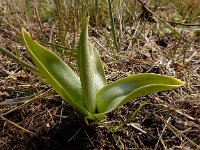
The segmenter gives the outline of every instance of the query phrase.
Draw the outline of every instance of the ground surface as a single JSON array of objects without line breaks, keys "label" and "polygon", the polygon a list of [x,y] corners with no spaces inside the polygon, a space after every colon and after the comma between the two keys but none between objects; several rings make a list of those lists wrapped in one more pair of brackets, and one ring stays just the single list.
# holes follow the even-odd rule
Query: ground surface
[{"label": "ground surface", "polygon": [[[60,97],[46,84],[43,79],[34,75],[1,53],[0,54],[0,103],[0,110],[1,114],[0,123],[0,148],[5,150],[16,149],[16,150],[25,149],[29,150],[34,149],[46,150],[61,149],[163,149],[179,150],[186,149],[200,149],[200,34],[196,34],[195,30],[200,28],[191,26],[184,27],[181,39],[177,39],[171,34],[160,34],[155,30],[159,24],[164,30],[164,27],[158,23],[141,20],[139,26],[145,30],[146,35],[135,33],[138,37],[136,42],[129,36],[128,32],[140,32],[136,29],[138,22],[127,28],[122,37],[121,51],[113,56],[111,51],[106,48],[111,43],[101,36],[112,31],[107,27],[93,31],[90,27],[90,42],[96,46],[101,56],[105,69],[108,82],[111,82],[123,77],[136,73],[144,73],[148,72],[162,74],[172,76],[180,79],[186,82],[185,85],[175,90],[165,92],[161,92],[136,99],[111,113],[106,116],[99,125],[88,127],[79,119],[72,107],[62,101]],[[16,53],[15,49],[20,50],[20,57],[24,60],[29,58],[22,43],[15,39],[14,33],[9,32],[12,27],[2,22],[0,30],[0,41],[1,45],[11,51]],[[74,55],[64,56],[60,53],[58,53],[66,62],[70,62],[71,67],[76,70]],[[44,26],[46,25],[44,32],[49,36],[49,27],[44,21]],[[132,114],[139,106],[147,102],[136,114]],[[115,132],[111,131],[120,125],[124,125]],[[40,37],[35,36],[39,42]],[[32,34],[36,33],[32,30]]]}]

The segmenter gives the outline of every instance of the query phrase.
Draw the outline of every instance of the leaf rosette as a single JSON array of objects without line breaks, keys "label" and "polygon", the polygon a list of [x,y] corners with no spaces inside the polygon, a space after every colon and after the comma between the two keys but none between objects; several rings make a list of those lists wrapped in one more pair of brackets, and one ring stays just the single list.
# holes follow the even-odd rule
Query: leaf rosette
[{"label": "leaf rosette", "polygon": [[79,42],[77,55],[77,59],[79,72],[79,76],[62,60],[58,56],[35,41],[25,29],[22,29],[23,37],[27,50],[31,57],[35,65],[30,65],[20,60],[15,56],[11,53],[0,47],[0,51],[37,74],[42,76],[62,98],[65,101],[71,105],[85,121],[87,123],[98,123],[106,114],[131,101],[139,97],[150,94],[156,92],[164,91],[174,89],[179,87],[185,83],[180,80],[172,77],[163,75],[148,73],[138,74],[132,75],[128,77],[120,79],[112,83],[108,84],[106,83],[106,79],[102,63],[99,55],[97,50],[88,42],[88,32],[89,16],[84,22]]}]

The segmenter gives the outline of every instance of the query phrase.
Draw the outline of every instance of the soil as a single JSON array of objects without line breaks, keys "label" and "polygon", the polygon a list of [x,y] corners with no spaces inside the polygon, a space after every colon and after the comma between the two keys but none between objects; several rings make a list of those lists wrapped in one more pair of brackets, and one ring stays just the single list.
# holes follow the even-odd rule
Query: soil
[{"label": "soil", "polygon": [[[186,88],[182,89],[154,94],[140,98],[131,102],[109,114],[103,119],[102,124],[95,126],[86,126],[79,118],[71,106],[63,102],[57,94],[51,90],[49,96],[40,98],[36,101],[26,105],[20,109],[14,111],[4,116],[6,119],[1,119],[0,123],[1,135],[0,137],[2,149],[25,149],[29,150],[34,149],[49,149],[103,149],[165,149],[163,148],[172,149],[198,149],[198,145],[200,144],[200,130],[199,126],[200,120],[199,101],[194,99],[192,100],[181,100],[179,92],[188,92]],[[2,94],[1,98],[6,99],[25,97],[37,91],[37,90],[31,87],[22,87],[15,83],[20,83],[30,79],[24,74],[23,70],[19,69],[19,75],[15,75],[16,79],[11,81],[7,81],[4,85],[9,84],[13,89],[17,89],[22,92],[12,91],[7,91],[7,95]],[[109,76],[109,82],[114,81],[121,77],[129,75],[131,71],[125,72],[123,71],[132,67],[130,62],[131,60],[126,57],[116,64],[108,63],[108,61],[104,68],[113,68],[119,72],[115,72]],[[139,70],[145,72],[148,70],[155,73],[161,73],[162,69],[158,67],[152,67],[149,65],[136,65],[132,69],[135,71]],[[145,106],[132,117],[129,116],[145,101],[149,102]],[[9,71],[14,70],[14,68],[20,68],[20,66],[14,63],[9,63]],[[12,109],[20,106],[22,104],[14,104],[7,108],[2,106],[3,109],[12,110]],[[51,88],[43,84],[40,88],[41,91],[47,91]],[[110,131],[123,123],[125,124],[120,129],[115,132]],[[40,79],[31,74],[33,82],[38,83]],[[1,73],[2,77],[7,77],[10,75],[2,70]],[[6,62],[3,68],[8,68]],[[114,71],[107,69],[106,73]],[[130,119],[124,123],[127,119],[130,117]],[[3,56],[4,61],[7,60]]]},{"label": "soil", "polygon": [[[152,32],[147,35],[148,39],[146,42],[144,38],[138,38],[136,43],[132,44],[125,34],[120,52],[115,57],[104,47],[108,47],[109,43],[100,36],[91,37],[90,41],[97,47],[104,65],[107,79],[109,83],[118,79],[132,74],[145,72],[163,74],[176,77],[186,82],[186,84],[178,89],[170,91],[156,93],[136,99],[130,102],[111,113],[106,116],[99,125],[93,126],[86,126],[80,119],[71,106],[63,102],[61,98],[48,86],[42,78],[38,77],[0,53],[0,111],[1,115],[0,122],[0,149],[5,150],[60,150],[69,149],[73,150],[106,149],[151,149],[160,150],[164,149],[177,150],[181,150],[200,149],[200,66],[200,51],[199,36],[196,37],[190,48],[187,47],[190,37],[190,33],[184,33],[182,39],[178,40],[171,35],[158,36],[157,33]],[[2,25],[0,31],[0,42],[2,46],[13,52],[17,46],[20,51],[20,58],[27,61],[30,59],[26,52],[24,47],[19,40],[16,44],[12,34],[9,32],[10,26]],[[60,54],[66,61],[70,60],[70,65],[76,72],[75,57],[65,57]],[[138,107],[147,102],[136,114],[133,114]],[[106,29],[98,32],[102,36],[104,32],[111,32]],[[92,38],[96,38],[102,45],[96,43]],[[150,23],[152,31],[156,27]],[[193,27],[188,27],[192,33]],[[141,22],[142,26],[148,24]],[[41,37],[34,37],[39,40]],[[120,128],[113,132],[118,127]],[[6,101],[9,105],[5,104]]]}]

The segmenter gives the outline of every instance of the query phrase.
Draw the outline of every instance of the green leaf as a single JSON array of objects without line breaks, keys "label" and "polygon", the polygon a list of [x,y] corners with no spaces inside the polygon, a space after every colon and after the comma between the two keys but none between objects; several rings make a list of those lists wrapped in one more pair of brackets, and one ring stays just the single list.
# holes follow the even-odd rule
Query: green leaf
[{"label": "green leaf", "polygon": [[97,93],[96,97],[97,109],[99,113],[106,113],[110,112],[115,109],[132,100],[136,98],[156,92],[169,90],[172,89],[177,88],[183,84],[183,82],[177,79],[171,77],[155,74],[151,74],[146,73],[142,74],[138,74],[134,75],[121,79],[118,80],[104,87],[99,91]]},{"label": "green leaf", "polygon": [[84,110],[83,103],[83,99],[80,80],[79,78],[68,65],[52,52],[38,44],[37,42],[33,40],[28,32],[23,29],[22,29],[24,41],[26,45],[28,51],[32,59],[39,70],[42,74],[42,75],[47,81],[61,97],[76,109],[81,115],[86,116],[89,114],[85,108]]},{"label": "green leaf", "polygon": [[78,49],[77,57],[78,63],[79,72],[81,81],[83,94],[84,100],[84,107],[91,113],[95,113],[96,109],[96,92],[104,86],[106,85],[106,80],[103,67],[98,53],[96,49],[92,46],[88,44],[88,27],[89,17],[88,17],[85,22],[81,33],[80,38]]}]

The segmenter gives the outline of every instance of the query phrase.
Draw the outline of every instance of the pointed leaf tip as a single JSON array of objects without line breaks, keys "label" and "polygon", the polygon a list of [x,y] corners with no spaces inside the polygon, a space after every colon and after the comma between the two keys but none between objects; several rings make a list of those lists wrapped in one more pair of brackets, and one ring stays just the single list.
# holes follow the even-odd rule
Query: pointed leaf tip
[{"label": "pointed leaf tip", "polygon": [[26,34],[30,36],[30,35],[26,30],[25,28],[22,28],[22,33],[24,37],[24,34]]},{"label": "pointed leaf tip", "polygon": [[55,54],[51,51],[47,49],[35,41],[31,36],[26,30],[22,28],[23,38],[28,52],[34,63],[37,67],[41,73],[41,74],[46,80],[62,98],[66,101],[78,111],[81,115],[86,116],[89,114],[87,110],[83,107],[83,99],[81,85],[80,80],[79,78],[71,68],[61,59]]},{"label": "pointed leaf tip", "polygon": [[115,109],[132,100],[136,98],[150,94],[155,92],[159,92],[174,89],[179,87],[184,84],[184,82],[178,79],[172,77],[161,75],[148,73],[144,73],[142,74],[138,74],[134,75],[124,78],[118,80],[112,83],[105,86],[97,92],[96,102],[97,106],[98,112],[102,113],[106,113],[110,112]]},{"label": "pointed leaf tip", "polygon": [[24,33],[26,31],[25,28],[22,27],[22,33]]},{"label": "pointed leaf tip", "polygon": [[89,23],[90,17],[91,16],[88,16],[85,21]]},{"label": "pointed leaf tip", "polygon": [[89,44],[88,39],[88,29],[89,17],[87,17],[83,25],[80,37],[77,55],[77,59],[79,71],[79,73],[81,81],[82,90],[84,98],[84,107],[91,113],[95,113],[96,109],[96,92],[104,86],[106,85],[106,80],[102,63],[99,56],[98,52],[93,46]]}]

